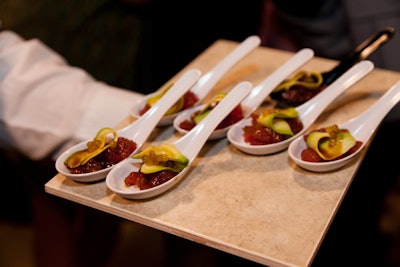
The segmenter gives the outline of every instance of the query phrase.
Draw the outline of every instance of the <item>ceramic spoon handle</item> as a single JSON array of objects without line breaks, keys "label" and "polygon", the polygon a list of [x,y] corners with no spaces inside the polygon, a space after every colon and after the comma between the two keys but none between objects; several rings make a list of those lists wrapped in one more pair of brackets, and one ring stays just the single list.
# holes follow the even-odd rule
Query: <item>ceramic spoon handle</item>
[{"label": "ceramic spoon handle", "polygon": [[394,85],[376,102],[360,115],[353,120],[349,121],[348,125],[349,124],[354,124],[359,126],[351,131],[353,132],[359,132],[359,135],[362,140],[367,140],[374,133],[378,126],[384,118],[391,110],[400,100],[400,81]]},{"label": "ceramic spoon handle", "polygon": [[301,115],[301,119],[304,125],[310,125],[323,110],[336,98],[346,90],[370,72],[371,72],[374,66],[373,63],[367,60],[363,60],[352,67],[347,71],[328,87],[316,96],[300,106],[296,108]]},{"label": "ceramic spoon handle", "polygon": [[196,69],[191,69],[182,75],[182,77],[158,100],[156,104],[149,109],[146,113],[131,124],[120,130],[119,133],[125,136],[129,136],[130,139],[135,140],[138,146],[145,142],[147,138],[158,123],[171,106],[173,106],[178,99],[185,94],[198,79],[202,73]]},{"label": "ceramic spoon handle", "polygon": [[241,59],[257,47],[258,47],[261,41],[258,36],[254,35],[247,38],[241,43],[229,54],[222,60],[213,68],[200,78],[198,82],[195,84],[191,90],[196,93],[201,101],[206,95],[215,85],[230,68]]},{"label": "ceramic spoon handle", "polygon": [[177,141],[175,143],[176,147],[191,161],[195,158],[207,140],[210,135],[218,125],[248,94],[252,90],[252,85],[250,82],[244,81],[235,86],[222,100],[218,105],[216,105],[206,117],[190,131]]}]

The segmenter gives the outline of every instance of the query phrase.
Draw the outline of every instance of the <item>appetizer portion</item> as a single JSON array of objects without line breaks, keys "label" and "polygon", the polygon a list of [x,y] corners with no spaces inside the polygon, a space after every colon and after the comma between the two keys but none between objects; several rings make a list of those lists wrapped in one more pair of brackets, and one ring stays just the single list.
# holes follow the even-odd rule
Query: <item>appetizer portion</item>
[{"label": "appetizer portion", "polygon": [[289,106],[297,106],[302,104],[312,98],[341,76],[354,65],[370,56],[375,51],[392,38],[394,34],[394,29],[390,27],[387,27],[366,39],[352,50],[347,53],[334,68],[329,71],[321,73],[319,72],[309,72],[301,71],[291,78],[283,82],[270,94],[271,98],[278,101],[278,105],[286,107]]},{"label": "appetizer portion", "polygon": [[285,109],[264,109],[261,114],[251,114],[252,124],[242,127],[245,142],[254,145],[266,145],[280,142],[287,139],[301,131],[303,129],[303,125],[301,121],[295,108],[290,107]]},{"label": "appetizer portion", "polygon": [[[179,125],[179,127],[185,130],[189,131],[193,128],[210,113],[215,106],[226,96],[226,93],[219,93],[206,104],[204,108],[191,114],[190,119],[182,121]],[[239,121],[244,118],[244,117],[241,105],[239,103],[228,115],[228,116],[223,119],[215,129],[222,129],[227,127]]]},{"label": "appetizer portion", "polygon": [[[174,114],[180,111],[193,107],[199,100],[199,98],[190,90],[184,94],[166,113],[165,115],[169,115]],[[146,102],[146,105],[140,110],[139,114],[142,115],[152,107],[158,100],[162,98],[165,93],[173,86],[173,83],[161,92],[160,93],[148,98]]]},{"label": "appetizer portion", "polygon": [[336,125],[333,125],[326,127],[315,130],[303,136],[308,147],[302,151],[301,156],[302,160],[310,162],[322,162],[336,160],[342,158],[351,154],[358,150],[361,146],[362,142],[355,139],[347,129],[341,129]]},{"label": "appetizer portion", "polygon": [[[104,169],[116,164],[126,158],[135,150],[137,146],[135,142],[123,137],[119,137],[117,131],[111,128],[101,128],[92,141],[87,142],[87,149],[81,150],[74,153],[65,159],[64,163],[71,172],[73,174],[79,174],[88,173]],[[112,133],[113,138],[107,137]]]},{"label": "appetizer portion", "polygon": [[173,178],[188,165],[189,161],[173,144],[163,144],[158,147],[156,146],[151,146],[139,153],[130,157],[137,159],[141,159],[142,161],[139,171],[130,173],[124,180],[125,186],[135,186],[141,190],[151,188],[160,185]]},{"label": "appetizer portion", "polygon": [[323,77],[321,73],[317,72],[311,72],[301,71],[292,77],[284,81],[275,88],[270,95],[272,99],[278,100],[280,104],[284,103],[284,105],[289,106],[297,106],[304,103],[315,96],[328,86],[327,84],[323,82]]}]

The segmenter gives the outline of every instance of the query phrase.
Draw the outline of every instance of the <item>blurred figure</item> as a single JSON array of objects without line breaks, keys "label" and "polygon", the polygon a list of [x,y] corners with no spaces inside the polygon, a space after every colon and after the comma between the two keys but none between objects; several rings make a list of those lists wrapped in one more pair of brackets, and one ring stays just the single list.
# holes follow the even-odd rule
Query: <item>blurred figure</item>
[{"label": "blurred figure", "polygon": [[[271,47],[293,51],[306,47],[312,48],[317,56],[335,59],[339,59],[352,50],[365,39],[386,27],[394,27],[397,31],[400,24],[400,2],[391,0],[383,1],[374,0],[370,1],[354,0],[343,1],[337,0],[313,0],[304,2],[292,2],[277,0],[264,0],[262,20],[259,33],[263,45]],[[369,58],[377,67],[396,71],[400,71],[400,52],[397,48],[400,44],[400,34],[395,34],[391,41],[372,54]]]}]

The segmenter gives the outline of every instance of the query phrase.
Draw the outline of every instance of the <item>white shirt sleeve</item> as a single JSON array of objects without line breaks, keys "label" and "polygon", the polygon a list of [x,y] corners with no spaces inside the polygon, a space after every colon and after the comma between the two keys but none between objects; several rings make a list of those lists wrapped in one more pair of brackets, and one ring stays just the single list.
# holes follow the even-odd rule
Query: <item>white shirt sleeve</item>
[{"label": "white shirt sleeve", "polygon": [[92,139],[100,128],[107,127],[114,127],[129,115],[129,110],[142,95],[137,93],[109,86],[93,79],[89,74],[82,70],[68,65],[63,58],[47,47],[37,39],[25,40],[13,32],[4,31],[0,33],[0,141],[1,145],[15,148],[30,158],[36,160],[50,155],[63,144],[71,140],[81,140]]}]

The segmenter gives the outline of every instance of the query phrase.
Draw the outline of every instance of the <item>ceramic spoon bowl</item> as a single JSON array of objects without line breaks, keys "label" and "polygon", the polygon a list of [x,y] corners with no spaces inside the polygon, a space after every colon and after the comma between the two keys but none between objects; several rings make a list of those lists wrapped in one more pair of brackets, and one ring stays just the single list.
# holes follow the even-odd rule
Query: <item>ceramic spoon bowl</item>
[{"label": "ceramic spoon bowl", "polygon": [[299,166],[307,170],[315,172],[329,172],[340,168],[352,161],[362,150],[368,142],[373,134],[375,133],[381,122],[387,114],[400,100],[400,82],[397,82],[393,87],[382,96],[379,100],[358,116],[344,123],[337,125],[341,129],[348,129],[355,139],[362,142],[362,146],[355,152],[346,157],[336,160],[324,162],[309,162],[301,159],[301,153],[306,148],[306,144],[304,140],[304,136],[300,136],[293,141],[289,146],[288,151],[290,158]]},{"label": "ceramic spoon bowl", "polygon": [[[198,100],[196,104],[197,106],[202,101],[216,84],[227,72],[230,69],[240,60],[252,51],[257,47],[258,47],[261,41],[259,37],[254,35],[247,38],[241,43],[230,53],[222,60],[209,71],[201,77],[195,85],[190,90],[197,96]],[[136,103],[131,110],[131,115],[136,118],[140,117],[140,112],[146,105],[146,103],[149,98],[159,94],[159,91],[148,95]],[[175,117],[181,112],[178,112],[173,114],[165,116],[159,121],[158,126],[166,126],[172,124]]]},{"label": "ceramic spoon bowl", "polygon": [[117,165],[114,169],[110,171],[106,178],[106,183],[108,188],[124,198],[133,199],[143,199],[153,197],[161,194],[173,187],[182,179],[190,168],[194,160],[212,132],[217,126],[231,111],[234,107],[238,105],[243,98],[249,93],[252,87],[251,83],[247,82],[241,82],[231,90],[225,98],[211,111],[209,115],[185,135],[173,143],[178,150],[189,160],[189,164],[176,176],[162,184],[148,189],[141,190],[138,188],[132,186],[128,187],[125,185],[124,180],[131,172],[138,171],[140,167],[141,159],[134,159],[130,158],[122,163]]},{"label": "ceramic spoon bowl", "polygon": [[[137,147],[132,154],[135,154],[142,146],[167,110],[182,96],[186,93],[193,84],[197,81],[201,74],[200,70],[192,69],[185,73],[174,85],[148,112],[126,127],[118,131],[118,136],[127,138],[135,142]],[[92,140],[86,140],[64,151],[57,159],[55,163],[55,166],[58,172],[71,179],[80,182],[94,182],[105,178],[107,174],[115,165],[102,170],[81,174],[75,174],[71,173],[64,163],[67,158],[72,154],[78,151],[87,149],[87,142]]]},{"label": "ceramic spoon bowl", "polygon": [[[246,118],[250,116],[262,103],[274,88],[285,79],[310,60],[314,54],[313,50],[306,48],[299,51],[258,85],[252,89],[251,93],[240,103],[243,111],[243,117]],[[174,120],[173,125],[178,132],[185,135],[188,131],[180,127],[181,123],[186,120],[190,120],[192,114],[203,109],[206,105],[204,104],[181,112]],[[208,139],[213,140],[226,137],[227,132],[233,125],[220,129],[215,129]]]},{"label": "ceramic spoon bowl", "polygon": [[358,63],[350,69],[333,83],[325,90],[316,96],[300,106],[296,107],[300,119],[303,124],[303,129],[297,134],[283,141],[276,143],[265,145],[252,145],[246,142],[245,142],[243,134],[243,127],[247,125],[251,125],[252,119],[250,118],[243,120],[231,127],[227,134],[228,140],[238,149],[246,153],[254,155],[264,155],[276,153],[286,149],[295,138],[305,132],[330,103],[347,89],[371,71],[374,67],[372,62],[364,60]]}]

